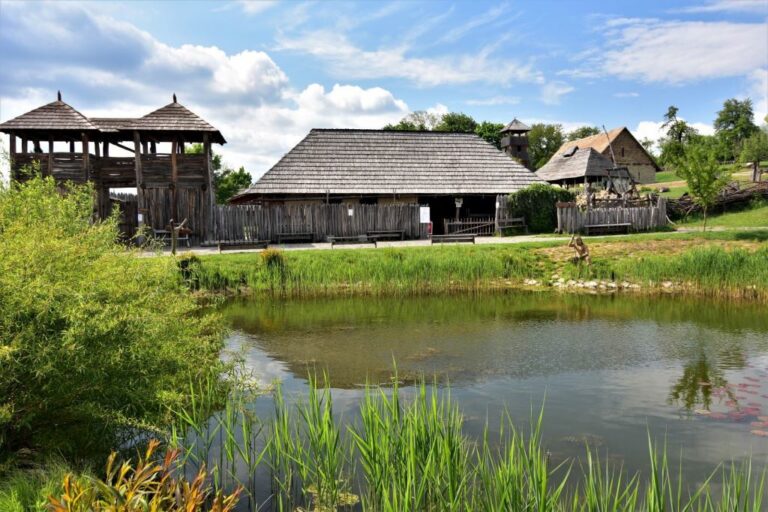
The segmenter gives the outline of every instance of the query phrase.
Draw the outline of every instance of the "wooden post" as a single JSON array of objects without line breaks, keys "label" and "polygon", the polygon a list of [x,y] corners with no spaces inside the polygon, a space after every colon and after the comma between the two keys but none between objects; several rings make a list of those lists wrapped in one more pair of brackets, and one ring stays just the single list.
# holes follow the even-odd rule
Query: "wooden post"
[{"label": "wooden post", "polygon": [[16,136],[12,131],[9,135],[9,152],[11,176],[15,175],[14,174],[14,163],[16,152]]},{"label": "wooden post", "polygon": [[69,143],[69,152],[71,153],[75,153],[75,141],[73,140],[72,139]]},{"label": "wooden post", "polygon": [[157,152],[156,147],[156,143],[155,141],[151,141],[150,144],[150,153],[152,154],[156,154]]},{"label": "wooden post", "polygon": [[177,154],[178,142],[174,140],[172,143],[171,162],[171,213],[170,215],[172,219],[178,219],[177,204],[177,180],[178,176],[177,159]]},{"label": "wooden post", "polygon": [[137,196],[138,224],[138,229],[141,230],[144,223],[144,216],[146,212],[144,202],[143,181],[143,177],[141,157],[141,144],[139,131],[134,130],[134,153],[136,182]]},{"label": "wooden post", "polygon": [[110,145],[108,141],[105,141],[103,145],[103,156],[105,157],[109,157],[109,149]]},{"label": "wooden post", "polygon": [[22,153],[28,153],[28,139],[24,138],[23,137],[21,146],[22,150]]},{"label": "wooden post", "polygon": [[212,157],[210,137],[208,133],[203,133],[203,151],[205,162],[205,170],[207,186],[207,196],[208,207],[206,211],[207,218],[205,223],[207,232],[203,238],[208,238],[213,239],[214,235],[213,220],[213,215],[216,203],[214,181],[212,165]]},{"label": "wooden post", "polygon": [[53,176],[53,160],[54,144],[53,137],[49,135],[48,148],[48,155],[47,172],[47,176]]},{"label": "wooden post", "polygon": [[148,145],[147,141],[142,141],[141,148],[142,146],[142,153],[144,154],[148,154]]},{"label": "wooden post", "polygon": [[82,133],[82,151],[83,163],[82,161],[84,179],[87,181],[90,179],[89,156],[89,141],[87,133]]},{"label": "wooden post", "polygon": [[96,157],[100,157],[101,156],[100,151],[100,144],[98,141],[94,141],[94,153]]}]

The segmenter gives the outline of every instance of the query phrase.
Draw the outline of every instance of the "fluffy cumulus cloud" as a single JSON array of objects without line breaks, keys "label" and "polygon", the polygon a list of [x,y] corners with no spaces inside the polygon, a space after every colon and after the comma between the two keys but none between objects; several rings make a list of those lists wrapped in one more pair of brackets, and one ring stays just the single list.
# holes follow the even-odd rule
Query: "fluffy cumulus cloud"
[{"label": "fluffy cumulus cloud", "polygon": [[[179,46],[168,45],[132,25],[73,3],[51,3],[31,14],[26,4],[4,2],[0,45],[4,50],[0,55],[0,118],[5,120],[53,100],[57,89],[62,89],[64,99],[88,116],[138,117],[168,103],[174,91],[181,102],[220,129],[229,143],[220,149],[229,165],[244,165],[257,178],[314,127],[377,128],[400,119],[408,112],[408,105],[381,87],[362,88],[352,85],[334,84],[329,91],[322,84],[310,84],[300,91],[293,88],[287,75],[267,53],[247,49],[230,54],[217,47],[186,44]],[[268,6],[245,2],[242,7],[255,12]],[[32,32],[38,37],[27,37]]]},{"label": "fluffy cumulus cloud", "polygon": [[656,19],[618,18],[606,20],[604,32],[607,40],[601,47],[583,54],[588,65],[567,73],[578,76],[603,76],[610,75],[625,79],[672,84],[682,84],[706,79],[745,76],[757,68],[763,67],[768,60],[768,26],[764,23],[742,23],[722,21],[664,21]]},{"label": "fluffy cumulus cloud", "polygon": [[766,118],[768,114],[768,67],[761,69],[756,69],[751,72],[749,76],[749,87],[745,96],[752,98],[754,109],[754,119],[757,124],[768,122]]}]

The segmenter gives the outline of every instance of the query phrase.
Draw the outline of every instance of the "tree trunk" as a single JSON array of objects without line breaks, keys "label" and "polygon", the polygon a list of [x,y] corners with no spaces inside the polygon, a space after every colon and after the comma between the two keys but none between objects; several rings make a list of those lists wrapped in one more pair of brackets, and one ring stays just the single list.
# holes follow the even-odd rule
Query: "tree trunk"
[{"label": "tree trunk", "polygon": [[752,181],[755,182],[759,182],[761,177],[760,175],[759,162],[754,160],[753,164],[753,168]]},{"label": "tree trunk", "polygon": [[705,205],[703,208],[704,221],[703,226],[703,231],[706,231],[707,223],[707,208]]}]

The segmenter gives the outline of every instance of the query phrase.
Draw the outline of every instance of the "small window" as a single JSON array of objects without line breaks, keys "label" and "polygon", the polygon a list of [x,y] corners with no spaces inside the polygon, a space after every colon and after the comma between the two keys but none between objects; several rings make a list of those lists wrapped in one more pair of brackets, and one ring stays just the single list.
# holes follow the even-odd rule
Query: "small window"
[{"label": "small window", "polygon": [[620,150],[621,156],[622,157],[626,156],[625,155],[625,148],[623,147],[621,147],[621,152]]},{"label": "small window", "polygon": [[574,147],[570,148],[564,152],[562,154],[563,157],[570,157],[574,155],[579,148],[577,147],[579,146],[572,146]]}]

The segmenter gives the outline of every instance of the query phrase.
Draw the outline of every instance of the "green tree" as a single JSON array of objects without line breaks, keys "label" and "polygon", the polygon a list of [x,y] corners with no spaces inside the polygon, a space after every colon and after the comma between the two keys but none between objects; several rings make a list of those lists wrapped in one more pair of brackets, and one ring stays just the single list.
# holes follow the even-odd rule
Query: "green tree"
[{"label": "green tree", "polygon": [[548,162],[551,157],[555,154],[565,141],[565,137],[561,124],[552,124],[536,123],[531,126],[531,130],[528,134],[530,160],[534,169],[538,169]]},{"label": "green tree", "polygon": [[659,163],[663,166],[672,166],[683,157],[687,143],[688,144],[698,135],[697,131],[677,116],[679,109],[674,106],[669,106],[667,111],[664,116],[664,122],[661,127],[666,129],[666,136],[659,140],[660,153],[659,158]]},{"label": "green tree", "polygon": [[455,113],[451,112],[443,115],[439,123],[434,127],[434,131],[453,132],[470,133],[474,133],[478,125],[476,121],[469,115],[462,113]]},{"label": "green tree", "polygon": [[655,143],[655,141],[647,137],[644,137],[643,139],[639,141],[641,145],[649,155],[653,156],[654,154],[653,150]]},{"label": "green tree", "polygon": [[730,178],[730,171],[720,165],[717,156],[717,151],[713,141],[709,138],[703,138],[686,146],[683,155],[678,161],[676,167],[676,174],[685,180],[689,191],[695,202],[702,207],[704,218],[703,230],[706,230],[707,212],[715,203],[719,194]]},{"label": "green tree", "polygon": [[567,140],[572,141],[595,135],[599,134],[601,130],[597,127],[591,126],[583,126],[575,129],[567,134]]},{"label": "green tree", "polygon": [[763,128],[755,133],[744,141],[739,157],[739,161],[743,163],[752,163],[753,168],[752,181],[756,182],[760,181],[760,162],[764,160],[768,160],[768,126],[764,126]]},{"label": "green tree", "polygon": [[214,175],[215,181],[217,203],[222,204],[226,204],[228,200],[241,190],[247,188],[251,185],[251,175],[242,166],[236,171],[227,167],[219,173]]},{"label": "green tree", "polygon": [[573,201],[576,197],[572,192],[565,189],[547,184],[536,183],[508,196],[508,212],[511,217],[524,217],[530,231],[534,233],[552,233],[557,226],[557,220],[556,203]]},{"label": "green tree", "polygon": [[[211,165],[214,175],[214,185],[216,201],[219,204],[224,204],[241,189],[251,186],[251,176],[242,166],[237,170],[225,166],[222,159],[221,155],[212,152],[211,161]],[[185,148],[185,153],[190,154],[202,154],[204,149],[202,144],[193,144]]]},{"label": "green tree", "polygon": [[138,258],[118,243],[117,217],[99,223],[92,220],[93,192],[91,185],[69,186],[64,195],[52,178],[35,177],[22,184],[0,185],[0,391],[0,459],[24,447],[42,455],[55,453],[78,458],[114,448],[122,436],[164,425],[170,410],[184,404],[190,383],[219,368],[218,356],[223,343],[216,318],[200,314],[200,308],[182,284],[175,258]]},{"label": "green tree", "polygon": [[500,131],[504,128],[505,125],[501,123],[496,123],[485,121],[475,127],[475,133],[488,142],[494,145],[497,149],[501,149],[501,135]]},{"label": "green tree", "polygon": [[724,147],[727,154],[728,158],[737,158],[740,153],[742,144],[746,139],[759,131],[753,120],[754,115],[752,101],[748,98],[742,101],[734,98],[725,101],[714,122],[714,127],[717,135]]},{"label": "green tree", "polygon": [[387,131],[432,131],[440,123],[441,119],[440,115],[424,111],[414,111],[403,118],[396,124],[387,124],[383,129]]}]

